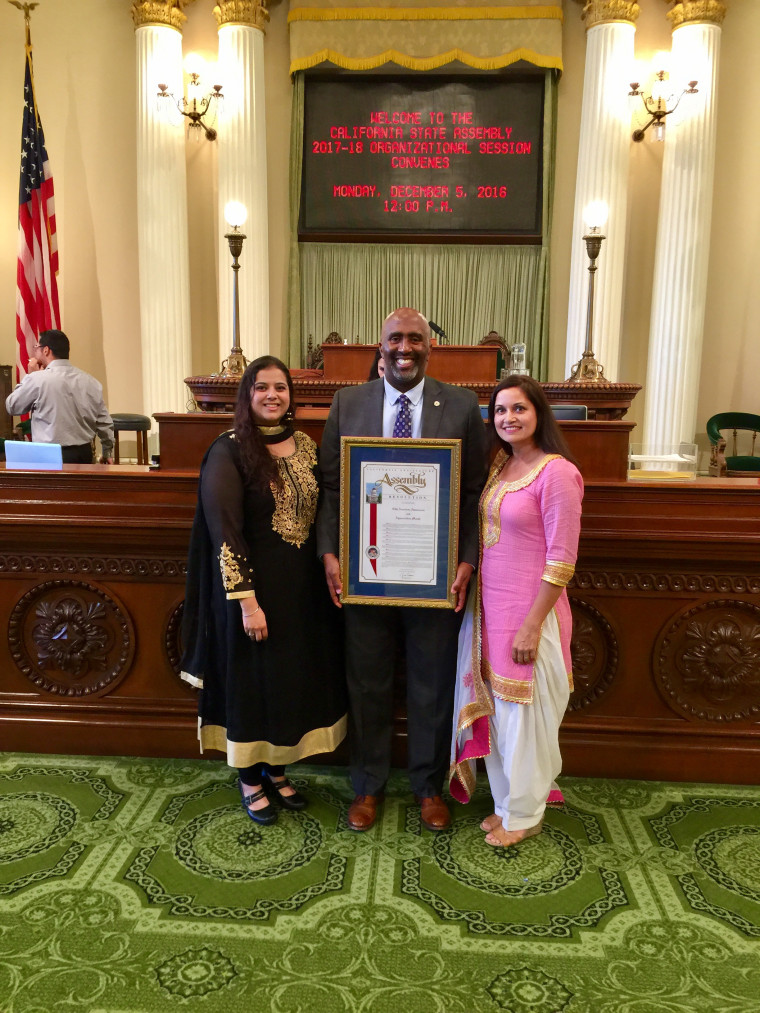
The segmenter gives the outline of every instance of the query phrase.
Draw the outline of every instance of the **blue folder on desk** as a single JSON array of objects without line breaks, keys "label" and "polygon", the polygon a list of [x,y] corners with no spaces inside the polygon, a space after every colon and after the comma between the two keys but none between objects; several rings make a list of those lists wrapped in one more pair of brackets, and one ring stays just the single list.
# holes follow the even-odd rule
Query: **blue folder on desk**
[{"label": "blue folder on desk", "polygon": [[5,445],[6,469],[41,470],[62,470],[62,448],[59,444],[6,440]]}]

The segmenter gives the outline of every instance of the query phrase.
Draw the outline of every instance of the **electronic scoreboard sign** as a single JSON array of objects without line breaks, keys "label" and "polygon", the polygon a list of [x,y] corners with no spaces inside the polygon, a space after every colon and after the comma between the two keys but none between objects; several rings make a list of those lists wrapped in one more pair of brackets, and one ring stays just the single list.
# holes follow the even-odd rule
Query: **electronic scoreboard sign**
[{"label": "electronic scoreboard sign", "polygon": [[306,77],[305,95],[302,192],[299,234],[303,239],[355,238],[404,234],[425,237],[505,236],[530,240],[541,236],[544,77],[383,78],[348,75],[338,78]]}]

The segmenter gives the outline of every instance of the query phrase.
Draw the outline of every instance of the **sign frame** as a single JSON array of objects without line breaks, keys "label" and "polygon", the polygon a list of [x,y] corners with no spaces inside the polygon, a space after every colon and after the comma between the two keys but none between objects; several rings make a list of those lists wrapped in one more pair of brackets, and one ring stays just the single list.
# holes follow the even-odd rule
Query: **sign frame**
[{"label": "sign frame", "polygon": [[[341,440],[340,479],[340,567],[342,586],[341,603],[438,608],[455,608],[457,598],[449,591],[455,579],[458,563],[459,508],[461,474],[461,439],[409,439],[343,436]],[[362,487],[364,465],[380,465],[386,469],[399,468],[401,473],[437,468],[438,482],[435,505],[425,507],[434,511],[436,519],[430,561],[435,573],[435,580],[426,582],[409,581],[391,582],[380,579],[360,580],[361,564],[364,558],[362,508],[369,499]],[[415,493],[402,489],[411,499]]]}]

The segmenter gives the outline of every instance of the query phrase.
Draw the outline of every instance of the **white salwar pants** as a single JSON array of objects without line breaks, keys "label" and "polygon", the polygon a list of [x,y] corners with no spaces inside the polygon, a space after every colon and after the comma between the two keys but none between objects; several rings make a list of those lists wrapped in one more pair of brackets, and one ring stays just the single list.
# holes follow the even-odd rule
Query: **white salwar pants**
[{"label": "white salwar pants", "polygon": [[553,609],[544,621],[534,669],[533,701],[530,705],[504,701],[494,696],[495,713],[490,718],[491,752],[485,759],[488,778],[495,805],[495,814],[500,817],[505,830],[520,830],[534,827],[543,816],[548,795],[554,780],[561,770],[558,731],[569,700],[569,683],[560,643],[558,622]]}]

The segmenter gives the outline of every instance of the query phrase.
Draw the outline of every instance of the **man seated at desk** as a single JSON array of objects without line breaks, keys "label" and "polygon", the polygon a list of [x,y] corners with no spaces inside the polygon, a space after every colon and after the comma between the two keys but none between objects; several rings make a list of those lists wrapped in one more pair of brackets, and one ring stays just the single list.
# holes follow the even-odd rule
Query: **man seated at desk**
[{"label": "man seated at desk", "polygon": [[41,334],[28,363],[28,374],[6,399],[6,411],[13,416],[31,412],[32,438],[34,442],[61,444],[63,464],[93,464],[92,441],[97,434],[101,443],[101,463],[112,464],[113,422],[104,402],[101,383],[69,362],[70,339],[60,330],[48,330]]}]

